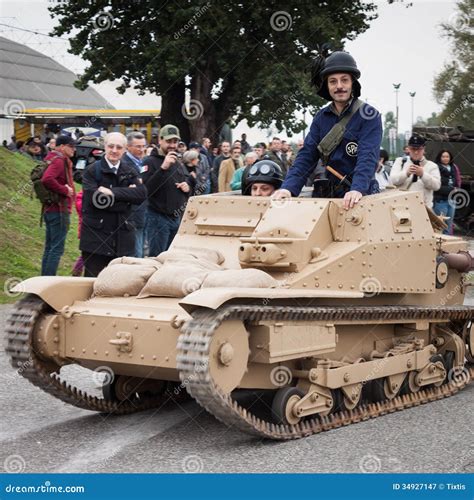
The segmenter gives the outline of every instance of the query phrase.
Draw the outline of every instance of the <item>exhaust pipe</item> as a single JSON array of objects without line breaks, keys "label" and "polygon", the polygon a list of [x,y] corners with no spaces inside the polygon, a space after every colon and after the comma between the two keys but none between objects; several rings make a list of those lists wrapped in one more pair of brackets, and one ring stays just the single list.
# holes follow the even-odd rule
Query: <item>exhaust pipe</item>
[{"label": "exhaust pipe", "polygon": [[454,269],[462,273],[465,273],[474,270],[474,254],[469,251],[460,251],[456,253],[444,252],[443,251],[442,255],[446,260],[447,264],[449,268]]}]

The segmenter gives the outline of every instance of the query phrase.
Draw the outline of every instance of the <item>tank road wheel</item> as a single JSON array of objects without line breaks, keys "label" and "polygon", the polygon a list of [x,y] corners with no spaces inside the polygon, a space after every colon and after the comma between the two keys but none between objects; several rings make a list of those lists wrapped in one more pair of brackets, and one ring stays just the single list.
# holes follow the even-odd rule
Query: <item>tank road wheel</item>
[{"label": "tank road wheel", "polygon": [[276,393],[272,403],[272,417],[275,423],[280,424],[285,424],[296,425],[302,418],[295,416],[292,410],[295,404],[305,396],[303,392],[295,387],[286,387],[284,388],[280,388]]},{"label": "tank road wheel", "polygon": [[449,374],[453,372],[451,371],[454,367],[455,358],[455,354],[454,351],[446,351],[443,356],[443,362],[446,372],[446,377],[443,383],[447,382],[449,378]]},{"label": "tank road wheel", "polygon": [[[248,334],[242,322],[233,320],[224,322],[217,330],[212,339],[209,351],[209,371],[213,380],[220,389],[227,395],[238,386],[242,379],[247,369],[248,359],[250,353],[249,349]],[[205,365],[201,369],[205,370]],[[196,370],[200,369],[197,365]]]},{"label": "tank road wheel", "polygon": [[377,402],[394,399],[400,392],[401,388],[403,387],[403,383],[395,386],[391,384],[389,377],[384,377],[372,381],[371,394],[371,398],[372,402]]},{"label": "tank road wheel", "polygon": [[410,371],[405,379],[400,392],[402,395],[406,395],[411,393],[415,393],[419,391],[421,387],[417,384],[416,379],[418,372],[416,371]]},{"label": "tank road wheel", "polygon": [[337,413],[342,411],[346,411],[353,410],[359,405],[362,399],[362,395],[363,391],[361,389],[357,397],[354,394],[352,399],[348,398],[344,392],[340,389],[335,389],[331,391],[334,403],[330,413]]},{"label": "tank road wheel", "polygon": [[463,332],[463,337],[466,344],[466,351],[465,356],[469,364],[474,364],[474,322],[469,321],[464,325]]},{"label": "tank road wheel", "polygon": [[140,400],[163,394],[167,387],[167,383],[163,381],[152,379],[146,379],[135,377],[120,375],[115,377],[110,382],[106,382],[102,387],[103,397],[108,401]]}]

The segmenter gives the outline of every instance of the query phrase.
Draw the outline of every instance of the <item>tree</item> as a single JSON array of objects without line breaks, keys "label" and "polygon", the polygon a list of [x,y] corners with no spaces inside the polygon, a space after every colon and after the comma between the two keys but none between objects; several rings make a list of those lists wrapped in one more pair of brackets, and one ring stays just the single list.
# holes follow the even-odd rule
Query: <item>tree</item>
[{"label": "tree", "polygon": [[[302,131],[304,124],[295,117],[295,112],[306,108],[312,112],[323,103],[309,86],[309,65],[320,44],[328,42],[334,48],[342,48],[345,40],[351,40],[367,29],[370,20],[376,18],[375,5],[362,0],[331,0],[288,0],[284,2],[263,0],[249,4],[242,2],[220,2],[216,0],[180,0],[179,4],[162,0],[127,1],[119,0],[76,0],[72,2],[60,2],[49,10],[59,19],[52,35],[72,34],[70,52],[85,59],[89,64],[76,85],[84,89],[89,82],[99,83],[105,80],[120,79],[119,93],[132,86],[141,93],[146,90],[162,96],[162,123],[173,123],[179,127],[184,139],[200,140],[204,135],[216,139],[222,126],[229,121],[234,124],[245,118],[251,126],[257,125],[267,129],[274,121],[279,130],[286,128],[289,133]],[[185,99],[186,91],[190,92],[189,109]]]},{"label": "tree", "polygon": [[384,127],[383,138],[385,139],[389,137],[389,130],[392,128],[396,128],[396,120],[395,115],[393,111],[389,111],[385,114],[384,119]]},{"label": "tree", "polygon": [[431,116],[426,119],[420,116],[417,117],[415,123],[414,122],[414,127],[420,127],[439,126],[440,124],[440,115],[435,112],[432,112]]},{"label": "tree", "polygon": [[474,56],[473,52],[474,38],[472,27],[472,13],[474,5],[474,0],[459,0],[455,16],[451,16],[451,22],[443,23],[442,27],[445,36],[452,43],[454,57],[451,62],[445,63],[444,68],[436,77],[434,83],[434,95],[438,102],[444,106],[440,116],[441,126],[452,126],[461,125],[472,129],[474,125],[474,112],[473,83],[472,76],[474,72]]}]

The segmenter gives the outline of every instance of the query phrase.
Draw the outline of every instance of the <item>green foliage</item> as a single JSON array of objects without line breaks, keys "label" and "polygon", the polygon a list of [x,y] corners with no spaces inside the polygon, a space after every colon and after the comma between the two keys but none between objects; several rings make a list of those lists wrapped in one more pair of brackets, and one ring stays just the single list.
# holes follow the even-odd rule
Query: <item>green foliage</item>
[{"label": "green foliage", "polygon": [[[33,198],[29,174],[35,163],[27,158],[17,153],[13,153],[4,148],[0,148],[0,283],[1,287],[0,303],[11,302],[18,298],[8,296],[5,292],[5,287],[9,280],[22,280],[40,274],[44,241],[45,227],[39,227],[41,209],[39,201]],[[66,251],[61,261],[58,275],[70,275],[74,262],[80,254],[78,249],[77,226],[77,216],[73,214],[71,224],[66,243]]]},{"label": "green foliage", "polygon": [[[129,87],[162,95],[162,119],[189,128],[192,139],[200,139],[199,134],[216,136],[224,123],[230,120],[235,124],[245,118],[250,124],[268,128],[274,120],[279,130],[286,128],[290,133],[302,130],[303,124],[294,117],[295,111],[305,109],[312,110],[323,103],[309,86],[308,67],[320,44],[328,42],[335,48],[342,48],[345,40],[351,40],[367,29],[369,21],[375,18],[375,5],[362,0],[347,1],[343,0],[289,0],[285,1],[263,0],[250,4],[243,2],[222,2],[215,0],[180,0],[179,4],[162,0],[123,1],[105,0],[76,0],[72,2],[60,2],[49,10],[59,19],[53,34],[60,36],[71,33],[71,52],[90,62],[78,83],[83,88],[90,82],[119,79],[122,83],[118,90],[122,92]],[[183,121],[178,115],[184,102],[184,92],[187,85],[193,98],[201,103],[204,113],[195,120]]]},{"label": "green foliage", "polygon": [[474,72],[474,56],[473,52],[474,40],[472,15],[474,4],[474,0],[459,0],[455,15],[450,17],[449,22],[442,24],[444,35],[451,43],[452,47],[453,61],[445,63],[443,70],[436,76],[434,84],[434,95],[438,102],[444,106],[440,116],[440,124],[444,126],[454,126],[461,125],[470,129],[474,128],[474,110],[473,83],[472,76]]},{"label": "green foliage", "polygon": [[441,120],[440,115],[435,112],[432,112],[431,116],[426,119],[420,116],[418,116],[414,124],[415,127],[421,127],[438,126],[441,124]]},{"label": "green foliage", "polygon": [[392,128],[396,128],[396,119],[395,114],[393,111],[389,111],[385,114],[384,118],[384,122],[383,129],[384,129],[383,136],[384,139],[388,139],[389,135],[389,130]]}]

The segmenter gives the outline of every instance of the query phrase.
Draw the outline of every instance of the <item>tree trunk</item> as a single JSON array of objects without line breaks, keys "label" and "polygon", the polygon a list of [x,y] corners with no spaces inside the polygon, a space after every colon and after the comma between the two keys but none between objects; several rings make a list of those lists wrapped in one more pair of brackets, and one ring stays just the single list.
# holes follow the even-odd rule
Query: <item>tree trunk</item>
[{"label": "tree trunk", "polygon": [[180,131],[181,139],[187,143],[190,141],[190,137],[189,122],[182,111],[185,101],[185,85],[184,80],[177,83],[172,84],[162,96],[162,107],[160,117],[160,126],[172,124],[178,127]]}]

